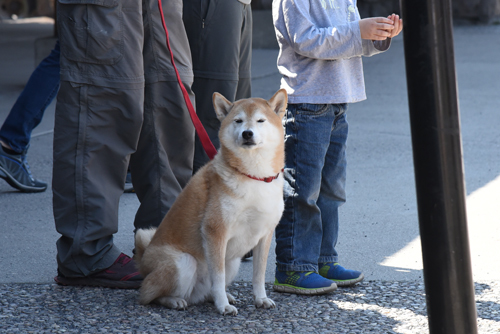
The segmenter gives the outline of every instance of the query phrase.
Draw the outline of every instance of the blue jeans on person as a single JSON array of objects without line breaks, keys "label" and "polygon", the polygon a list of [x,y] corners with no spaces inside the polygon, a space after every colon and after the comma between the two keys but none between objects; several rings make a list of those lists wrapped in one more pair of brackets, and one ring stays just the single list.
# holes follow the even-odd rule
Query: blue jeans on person
[{"label": "blue jeans on person", "polygon": [[338,255],[335,247],[337,242],[339,222],[338,209],[345,201],[346,159],[346,144],[348,132],[346,117],[347,104],[288,104],[285,120],[285,184],[284,188],[285,210],[276,230],[276,250],[277,270],[282,271],[318,271],[318,263],[338,262]]},{"label": "blue jeans on person", "polygon": [[25,87],[16,101],[0,130],[0,140],[9,145],[11,149],[19,153],[25,153],[29,145],[32,131],[42,120],[45,110],[55,97],[58,91],[60,83],[60,54],[59,41],[57,41],[55,47],[51,52],[37,67],[31,75]]}]

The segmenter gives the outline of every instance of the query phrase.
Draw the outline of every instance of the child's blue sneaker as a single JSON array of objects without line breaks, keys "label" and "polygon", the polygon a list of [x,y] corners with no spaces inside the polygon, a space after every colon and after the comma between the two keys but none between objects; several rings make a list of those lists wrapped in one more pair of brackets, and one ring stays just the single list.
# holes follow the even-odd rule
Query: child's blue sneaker
[{"label": "child's blue sneaker", "polygon": [[292,271],[284,272],[276,270],[275,278],[275,282],[273,286],[273,289],[278,292],[282,292],[306,295],[317,295],[329,293],[337,289],[336,283],[324,278],[317,273],[312,271],[308,272],[294,272]]},{"label": "child's blue sneaker", "polygon": [[319,266],[319,274],[323,277],[335,282],[339,286],[350,286],[356,284],[364,279],[364,275],[359,271],[352,270],[346,269],[337,263],[320,263]]}]

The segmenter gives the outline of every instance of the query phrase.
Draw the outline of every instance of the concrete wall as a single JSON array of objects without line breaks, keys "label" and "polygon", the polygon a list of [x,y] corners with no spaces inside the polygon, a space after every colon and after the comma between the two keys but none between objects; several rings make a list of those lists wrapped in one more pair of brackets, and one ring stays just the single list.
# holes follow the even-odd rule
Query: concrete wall
[{"label": "concrete wall", "polygon": [[[500,24],[500,0],[452,0],[454,20],[458,23],[463,23],[468,22],[472,23],[493,24]],[[400,14],[400,0],[358,0],[358,7],[362,17],[379,16],[386,16],[393,13]],[[259,10],[271,10],[272,0],[252,0],[252,8]]]},{"label": "concrete wall", "polygon": [[252,9],[253,19],[253,48],[262,49],[267,49],[278,48],[272,19],[272,15],[271,10],[264,10]]},{"label": "concrete wall", "polygon": [[[491,24],[500,23],[500,0],[452,0],[453,17],[455,22],[460,24],[467,23],[472,23]],[[391,13],[401,14],[401,13],[399,0],[359,0],[358,5],[359,10],[362,17],[379,16],[386,16]]]},{"label": "concrete wall", "polygon": [[458,20],[463,20],[482,23],[485,24],[500,24],[500,0],[453,0],[453,10],[454,18]]},{"label": "concrete wall", "polygon": [[[487,24],[500,24],[500,0],[452,0],[454,20],[460,23],[469,22]],[[54,0],[0,0],[0,10],[10,16],[14,14],[21,17],[32,16],[49,16],[53,17],[54,7]],[[358,0],[358,7],[362,17],[379,16],[386,16],[392,13],[400,14],[400,0]],[[270,10],[272,5],[272,0],[252,0],[252,8],[255,10]]]},{"label": "concrete wall", "polygon": [[15,17],[23,18],[27,17],[44,16],[54,17],[54,0],[0,0],[0,18],[9,18],[15,15]]}]

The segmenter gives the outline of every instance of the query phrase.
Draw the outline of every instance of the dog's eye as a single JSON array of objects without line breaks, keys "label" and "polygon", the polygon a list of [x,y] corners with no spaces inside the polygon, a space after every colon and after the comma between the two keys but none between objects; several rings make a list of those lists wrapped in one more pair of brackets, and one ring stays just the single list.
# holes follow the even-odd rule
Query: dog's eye
[{"label": "dog's eye", "polygon": [[262,123],[266,121],[265,119],[260,119],[256,122],[261,123]]},{"label": "dog's eye", "polygon": [[239,124],[243,122],[241,119],[235,119],[234,122]]}]

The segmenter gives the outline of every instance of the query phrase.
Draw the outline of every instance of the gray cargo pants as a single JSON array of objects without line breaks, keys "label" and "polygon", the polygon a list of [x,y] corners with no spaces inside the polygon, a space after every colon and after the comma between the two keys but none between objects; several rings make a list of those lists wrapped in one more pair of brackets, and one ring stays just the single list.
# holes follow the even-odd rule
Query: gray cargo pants
[{"label": "gray cargo pants", "polygon": [[[53,207],[56,229],[62,235],[57,242],[58,270],[67,277],[85,276],[109,267],[121,253],[113,243],[113,235],[118,229],[118,209],[128,165],[130,163],[134,188],[141,203],[134,222],[135,228],[158,226],[176,198],[191,176],[194,145],[194,130],[172,67],[160,18],[157,0],[58,0],[58,26],[61,48],[61,86],[57,99],[54,134]],[[177,68],[194,105],[194,96],[190,88],[193,80],[190,49],[182,19],[182,0],[163,0],[163,9]]]},{"label": "gray cargo pants", "polygon": [[[219,92],[231,101],[251,97],[251,65],[252,43],[252,19],[251,6],[243,4],[237,0],[184,0],[184,21],[193,57],[193,69],[195,78],[192,88],[196,97],[197,114],[216,148],[220,146],[218,136],[220,125],[213,107],[212,98],[213,92]],[[194,168],[195,172],[209,160],[197,136],[195,145]]]}]

